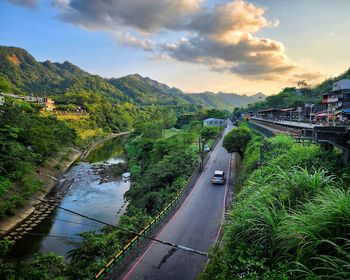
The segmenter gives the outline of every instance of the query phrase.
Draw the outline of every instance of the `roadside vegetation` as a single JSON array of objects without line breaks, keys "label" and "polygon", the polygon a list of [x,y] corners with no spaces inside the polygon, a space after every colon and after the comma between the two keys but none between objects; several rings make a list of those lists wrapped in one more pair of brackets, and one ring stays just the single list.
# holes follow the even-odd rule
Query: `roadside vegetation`
[{"label": "roadside vegetation", "polygon": [[[215,110],[203,110],[189,114],[177,116],[171,109],[155,108],[139,109],[139,114],[133,125],[134,131],[125,138],[124,142],[131,174],[132,186],[125,196],[129,203],[126,212],[120,219],[119,226],[125,229],[138,232],[173,199],[181,188],[185,185],[198,163],[198,143],[200,134],[208,142],[213,141],[221,130],[214,128],[202,128],[201,122],[204,118],[221,115],[226,118],[226,113]],[[70,264],[66,264],[63,258],[54,254],[38,255],[28,262],[10,263],[0,259],[0,279],[92,279],[97,272],[127,243],[133,238],[135,234],[129,233],[108,226],[97,232],[92,231],[80,234],[82,241],[74,243],[75,249],[69,252]],[[0,241],[0,251],[3,259],[12,246],[10,241]],[[176,133],[166,135],[166,131],[176,131]],[[66,125],[70,125],[68,121]]]},{"label": "roadside vegetation", "polygon": [[[340,154],[335,151],[330,153],[325,151],[318,145],[313,144],[301,145],[288,136],[280,135],[267,140],[251,132],[252,138],[245,149],[241,177],[238,183],[242,188],[230,210],[228,219],[225,225],[222,243],[214,247],[211,252],[211,261],[199,279],[350,279],[350,264],[350,212],[349,169],[342,166]],[[263,151],[263,161],[259,167],[260,153],[260,146],[266,141]]]}]

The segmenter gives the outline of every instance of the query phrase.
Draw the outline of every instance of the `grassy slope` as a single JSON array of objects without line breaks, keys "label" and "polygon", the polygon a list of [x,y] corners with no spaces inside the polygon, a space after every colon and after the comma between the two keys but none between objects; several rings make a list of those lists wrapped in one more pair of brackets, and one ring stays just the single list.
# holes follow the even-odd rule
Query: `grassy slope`
[{"label": "grassy slope", "polygon": [[224,231],[223,244],[213,249],[211,261],[201,279],[345,279],[349,279],[350,241],[349,237],[350,227],[350,196],[348,188],[348,179],[349,169],[341,167],[340,157],[338,153],[327,154],[317,145],[302,146],[286,136],[278,136],[268,141],[268,150],[265,156],[266,160],[263,166],[256,169],[259,156],[259,149],[262,139],[255,136],[247,148],[243,165],[243,189],[237,197]]}]

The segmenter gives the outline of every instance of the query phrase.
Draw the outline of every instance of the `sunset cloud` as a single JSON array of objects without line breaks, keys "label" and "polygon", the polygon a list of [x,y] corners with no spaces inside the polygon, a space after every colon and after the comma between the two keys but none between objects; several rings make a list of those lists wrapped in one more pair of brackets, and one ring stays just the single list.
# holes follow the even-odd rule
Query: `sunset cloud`
[{"label": "sunset cloud", "polygon": [[145,33],[153,33],[163,29],[183,29],[193,15],[200,9],[202,0],[110,0],[98,1],[94,0],[53,0],[55,6],[61,8],[61,18],[66,21],[83,26],[90,29],[104,29],[112,31],[119,31],[124,28],[134,28],[139,31]]},{"label": "sunset cloud", "polygon": [[127,32],[128,33],[115,33],[115,37],[117,41],[117,43],[125,46],[129,46],[143,49],[145,51],[153,51],[154,49],[154,42],[153,42],[150,40],[144,40],[140,39],[133,35]]},{"label": "sunset cloud", "polygon": [[292,62],[285,53],[285,49],[282,43],[271,39],[257,37],[256,33],[263,28],[276,26],[279,23],[269,21],[264,15],[265,11],[261,8],[242,0],[237,0],[224,4],[218,5],[211,11],[203,11],[195,16],[189,26],[189,30],[195,32],[195,35],[189,38],[184,38],[177,42],[172,44],[167,44],[163,46],[163,51],[167,53],[175,59],[187,62],[191,62],[208,65],[212,70],[227,71],[249,79],[256,79],[273,80],[282,79],[287,80],[296,79],[300,76],[306,75],[314,80],[320,78],[320,73],[306,70]]},{"label": "sunset cloud", "polygon": [[[281,80],[288,81],[300,79],[306,77],[315,81],[321,77],[320,73],[301,66],[291,60],[286,54],[284,46],[281,42],[268,38],[263,38],[257,34],[262,28],[272,28],[278,26],[278,20],[272,21],[265,16],[265,9],[244,0],[235,0],[222,4],[218,4],[212,9],[205,8],[201,0],[106,0],[102,1],[88,0],[54,0],[54,5],[60,9],[62,20],[93,30],[106,30],[113,33],[119,44],[142,48],[146,51],[154,51],[158,57],[165,56],[180,61],[205,65],[214,71],[225,71],[248,79],[263,80]],[[186,36],[175,42],[162,43],[149,40],[149,36],[156,36],[160,37],[167,32],[180,32]]]}]

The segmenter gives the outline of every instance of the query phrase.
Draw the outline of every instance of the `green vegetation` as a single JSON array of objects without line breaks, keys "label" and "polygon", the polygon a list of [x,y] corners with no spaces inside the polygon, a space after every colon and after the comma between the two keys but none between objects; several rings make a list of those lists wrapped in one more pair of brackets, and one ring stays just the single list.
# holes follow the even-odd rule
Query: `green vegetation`
[{"label": "green vegetation", "polygon": [[251,139],[251,134],[250,129],[249,129],[245,127],[238,127],[231,130],[225,137],[223,141],[223,147],[230,153],[237,152],[242,158],[244,154],[244,152],[248,143]]},{"label": "green vegetation", "polygon": [[261,137],[253,134],[252,139],[248,144],[245,150],[241,183],[243,187],[230,211],[229,218],[224,229],[223,243],[213,248],[211,254],[211,261],[199,279],[349,279],[350,275],[349,263],[350,249],[349,228],[350,220],[350,196],[348,187],[349,183],[349,169],[342,166],[340,154],[336,152],[326,153],[320,146],[313,144],[303,145],[296,143],[291,137],[280,135],[265,141],[264,164],[258,168],[259,153],[260,147],[264,141]]},{"label": "green vegetation", "polygon": [[[148,122],[141,123],[137,125],[135,131],[130,135],[126,137],[125,142],[131,172],[132,182],[132,187],[125,195],[129,202],[126,214],[122,216],[120,221],[119,226],[134,231],[139,231],[163,208],[175,197],[177,193],[185,184],[197,164],[197,155],[191,148],[191,141],[185,135],[189,133],[196,133],[196,131],[188,131],[171,136],[167,138],[162,138],[162,129],[166,120],[152,116]],[[81,234],[83,241],[76,244],[76,248],[69,253],[72,258],[72,262],[68,267],[69,277],[62,279],[83,279],[92,278],[108,261],[119,250],[135,235],[126,232],[106,227],[100,233],[92,232]]]},{"label": "green vegetation", "polygon": [[322,93],[328,92],[332,90],[333,83],[341,79],[350,79],[350,68],[342,74],[336,77],[327,79],[325,81],[314,87],[309,86],[303,81],[300,82],[303,87],[290,87],[284,88],[281,92],[276,95],[267,96],[265,100],[254,103],[250,103],[246,108],[236,108],[235,112],[236,112],[238,117],[240,112],[251,111],[272,108],[295,108],[299,106],[304,106],[305,103],[310,103],[318,105],[321,105],[322,99]]},{"label": "green vegetation", "polygon": [[218,135],[220,133],[221,129],[220,127],[212,127],[208,126],[201,129],[200,134],[202,139],[215,139]]},{"label": "green vegetation", "polygon": [[[58,154],[61,148],[68,145],[73,144],[76,139],[76,135],[74,131],[68,127],[66,123],[58,120],[52,116],[42,116],[37,108],[25,102],[19,101],[7,102],[1,109],[0,118],[0,183],[0,219],[7,215],[14,215],[17,208],[23,207],[27,199],[27,196],[41,190],[42,184],[34,175],[35,167],[43,164],[45,160]],[[24,194],[13,193],[12,189],[14,183]]]},{"label": "green vegetation", "polygon": [[[30,54],[23,49],[12,47],[8,47],[0,46],[0,92],[16,93],[39,96],[55,96],[58,98],[67,94],[73,94],[90,93],[94,96],[98,94],[108,99],[113,103],[130,103],[135,105],[150,106],[164,106],[176,109],[178,114],[186,112],[193,112],[200,108],[213,108],[221,110],[225,109],[231,111],[234,107],[243,106],[257,101],[264,97],[262,94],[251,96],[221,93],[217,94],[207,92],[199,94],[185,94],[180,90],[175,88],[171,88],[149,78],[144,78],[137,74],[120,78],[104,79],[100,76],[87,73],[76,66],[67,61],[63,63],[53,63],[49,61],[41,62],[36,61]],[[65,104],[58,104],[58,109],[64,111],[75,111],[79,102],[71,100]]]},{"label": "green vegetation", "polygon": [[[175,113],[165,109],[152,107],[147,109],[141,109],[138,121],[135,121],[135,130],[124,138],[132,180],[132,187],[124,196],[129,202],[126,213],[120,219],[119,226],[132,231],[139,231],[157,214],[169,203],[186,184],[198,163],[198,139],[201,132],[208,134],[208,140],[215,138],[218,133],[218,129],[201,129],[201,118],[214,114],[218,115],[219,111],[201,111],[193,115],[190,123],[183,124],[174,135],[163,136],[163,129],[168,130],[175,125],[179,126]],[[70,264],[64,263],[63,259],[52,254],[35,256],[31,262],[10,263],[0,262],[0,273],[7,276],[3,279],[48,279],[48,275],[52,275],[51,279],[90,279],[127,243],[133,238],[134,234],[109,227],[105,227],[98,232],[88,232],[80,234],[82,241],[74,243],[75,248],[69,252]],[[124,171],[124,166],[118,166],[115,171],[118,176],[121,167]],[[108,144],[103,148],[107,154],[110,148]],[[10,244],[3,244],[6,248],[10,247]],[[91,159],[97,157],[91,154]]]}]

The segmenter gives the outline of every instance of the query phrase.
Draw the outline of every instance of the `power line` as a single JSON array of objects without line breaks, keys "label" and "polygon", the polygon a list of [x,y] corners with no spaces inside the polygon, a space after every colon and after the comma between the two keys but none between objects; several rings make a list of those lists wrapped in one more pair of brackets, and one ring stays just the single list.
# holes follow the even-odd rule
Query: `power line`
[{"label": "power line", "polygon": [[[46,237],[50,237],[62,239],[76,240],[80,240],[83,238],[79,237],[71,237],[67,236],[53,235],[46,234],[32,233],[28,232],[30,233],[25,233],[25,235],[39,236]],[[1,232],[10,233],[11,233],[11,231],[3,230],[0,229]]]},{"label": "power line", "polygon": [[[100,228],[99,226],[90,224],[81,223],[79,222],[66,220],[58,218],[55,218],[55,220],[64,222],[74,224],[86,226],[88,226]],[[17,210],[17,212],[27,214],[29,215],[33,213],[31,213],[23,211]],[[68,214],[75,215],[71,213],[70,213]]]},{"label": "power line", "polygon": [[72,221],[67,220],[56,218],[55,219],[55,220],[64,222],[74,224],[86,226],[97,227],[95,228],[100,228],[99,226],[95,225],[88,224]]},{"label": "power line", "polygon": [[[173,243],[150,237],[146,235],[130,230],[114,225],[105,222],[75,211],[59,206],[57,206],[57,208],[65,211],[79,216],[99,223],[108,226],[118,229],[125,232],[134,234],[140,237],[153,241],[182,250],[188,252],[196,253],[197,254],[206,256],[209,254],[206,252],[204,252]],[[52,205],[53,204],[49,202],[27,194],[24,192],[14,189],[11,190],[22,194],[32,198],[46,204]],[[7,187],[6,185],[0,182],[0,184]]]}]

